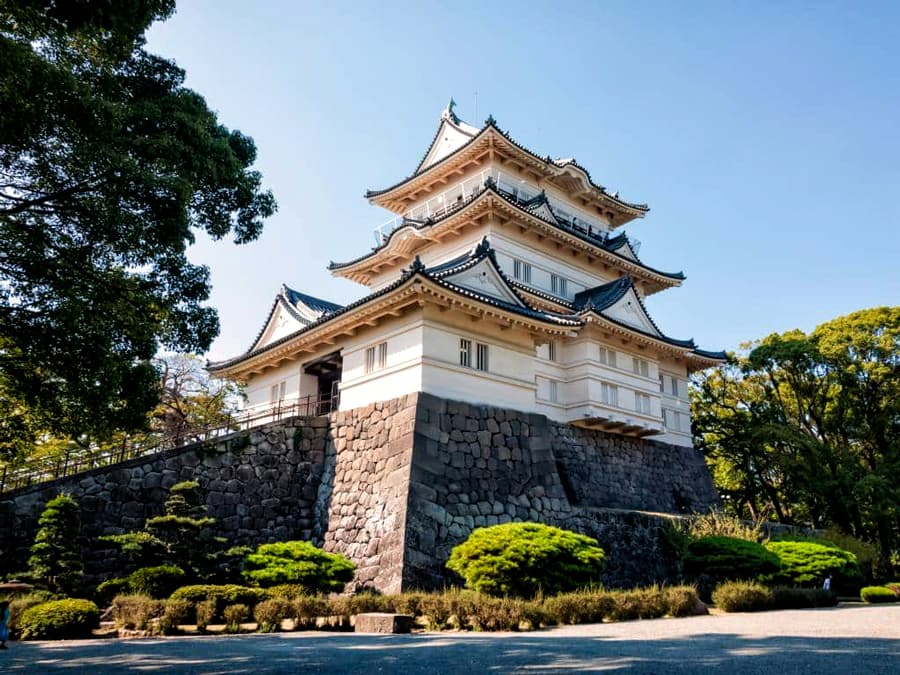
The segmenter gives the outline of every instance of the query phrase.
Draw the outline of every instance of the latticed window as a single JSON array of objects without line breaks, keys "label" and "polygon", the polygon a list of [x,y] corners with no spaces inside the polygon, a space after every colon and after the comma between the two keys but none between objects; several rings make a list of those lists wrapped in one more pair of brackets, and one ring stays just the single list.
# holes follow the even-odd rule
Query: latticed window
[{"label": "latticed window", "polygon": [[460,339],[459,358],[459,365],[465,367],[471,367],[472,361],[472,341],[468,339],[462,338]]},{"label": "latticed window", "polygon": [[514,259],[514,278],[524,283],[531,283],[532,277],[532,265],[519,259]]},{"label": "latticed window", "polygon": [[567,296],[567,279],[555,274],[551,274],[551,287],[552,293],[563,298]]},{"label": "latticed window", "polygon": [[605,404],[611,406],[618,406],[618,389],[616,385],[603,382],[605,383],[601,383],[601,401]]},{"label": "latticed window", "polygon": [[548,345],[548,359],[554,362],[558,360],[558,349],[556,341],[550,341]]},{"label": "latticed window", "polygon": [[489,348],[487,344],[477,343],[476,360],[476,369],[483,371],[489,371]]},{"label": "latticed window", "polygon": [[612,367],[616,367],[616,352],[610,349],[600,347],[599,358],[600,362],[607,365]]},{"label": "latticed window", "polygon": [[368,374],[384,368],[386,364],[387,352],[387,342],[383,342],[367,348],[365,356],[365,373]]},{"label": "latticed window", "polygon": [[643,359],[637,357],[633,357],[633,371],[634,373],[645,377],[649,377],[649,362]]},{"label": "latticed window", "polygon": [[649,395],[636,392],[635,395],[635,408],[638,413],[650,414],[651,408],[651,401]]},{"label": "latticed window", "polygon": [[550,402],[556,403],[559,401],[558,392],[558,382],[554,380],[549,380],[549,398]]}]

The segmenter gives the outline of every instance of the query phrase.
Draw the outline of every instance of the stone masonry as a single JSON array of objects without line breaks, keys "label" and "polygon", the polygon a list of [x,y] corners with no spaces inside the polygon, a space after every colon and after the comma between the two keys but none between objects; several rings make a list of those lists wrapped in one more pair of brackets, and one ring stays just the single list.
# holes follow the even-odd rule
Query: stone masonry
[{"label": "stone masonry", "polygon": [[[355,584],[390,592],[417,587],[437,587],[456,581],[443,566],[453,546],[465,539],[474,528],[517,520],[546,522],[596,536],[608,554],[604,584],[626,586],[673,578],[666,553],[668,523],[675,514],[706,510],[718,500],[702,457],[695,449],[589,431],[550,421],[544,416],[444,400],[425,394],[413,394],[325,417],[288,419],[224,438],[213,444],[193,445],[0,495],[0,574],[22,570],[43,504],[60,492],[69,492],[80,501],[85,541],[141,527],[145,518],[161,513],[168,487],[180,480],[197,479],[205,493],[210,514],[217,518],[220,534],[235,543],[250,545],[293,538],[309,539],[328,550],[342,553],[359,565]],[[122,572],[115,550],[91,543],[85,565],[92,576],[102,579]]]}]

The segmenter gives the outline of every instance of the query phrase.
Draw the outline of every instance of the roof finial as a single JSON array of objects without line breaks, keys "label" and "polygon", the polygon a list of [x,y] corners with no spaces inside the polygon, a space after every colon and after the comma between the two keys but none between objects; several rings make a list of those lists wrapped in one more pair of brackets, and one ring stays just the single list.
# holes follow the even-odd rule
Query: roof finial
[{"label": "roof finial", "polygon": [[489,240],[487,236],[484,236],[482,240],[476,247],[473,253],[475,257],[479,257],[487,254],[491,252],[491,248]]},{"label": "roof finial", "polygon": [[455,114],[454,109],[457,104],[452,97],[451,97],[447,105],[445,112],[448,118],[455,123],[459,125],[459,117]]},{"label": "roof finial", "polygon": [[485,126],[496,126],[496,121],[492,114],[489,114],[488,118],[485,121]]}]

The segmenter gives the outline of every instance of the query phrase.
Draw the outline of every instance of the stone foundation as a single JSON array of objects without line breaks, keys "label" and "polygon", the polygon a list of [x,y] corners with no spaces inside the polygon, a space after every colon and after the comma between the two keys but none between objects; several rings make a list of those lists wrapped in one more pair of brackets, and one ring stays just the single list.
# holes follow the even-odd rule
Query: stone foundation
[{"label": "stone foundation", "polygon": [[140,528],[146,518],[161,513],[168,487],[181,480],[198,480],[206,495],[209,511],[218,521],[220,534],[232,542],[250,545],[293,538],[308,539],[330,551],[344,553],[359,566],[355,584],[393,593],[402,589],[438,587],[457,580],[443,567],[451,549],[479,526],[526,520],[558,525],[596,537],[608,553],[604,583],[611,586],[629,586],[674,578],[675,571],[667,567],[666,534],[671,514],[706,510],[718,500],[703,459],[695,449],[574,428],[539,415],[443,400],[427,394],[414,394],[325,417],[295,418],[226,437],[212,444],[190,446],[0,495],[0,575],[23,569],[42,508],[58,492],[72,493],[81,506],[88,572],[99,579],[121,573],[122,563],[115,551],[95,544],[96,537]]}]

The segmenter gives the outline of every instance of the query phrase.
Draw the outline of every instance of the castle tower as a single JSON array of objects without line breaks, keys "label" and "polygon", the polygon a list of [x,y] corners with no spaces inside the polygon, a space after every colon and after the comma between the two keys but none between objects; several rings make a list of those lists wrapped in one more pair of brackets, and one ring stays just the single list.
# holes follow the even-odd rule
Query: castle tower
[{"label": "castle tower", "polygon": [[644,297],[682,284],[684,274],[659,271],[640,260],[637,243],[621,229],[630,221],[646,216],[649,207],[612,195],[573,159],[541,157],[503,132],[491,116],[480,129],[459,120],[451,105],[442,112],[435,137],[411,175],[388,188],[368,192],[365,197],[395,214],[391,220],[375,229],[375,248],[353,260],[329,264],[331,273],[365,285],[368,294],[344,307],[282,287],[256,340],[243,355],[208,366],[212,373],[246,382],[250,411],[278,414],[287,408],[316,413],[351,409],[421,391],[442,398],[542,414],[555,421],[632,437],[652,437],[676,445],[691,446],[687,377],[691,372],[723,362],[724,353],[700,350],[692,340],[674,339],[662,332],[647,312]]}]

